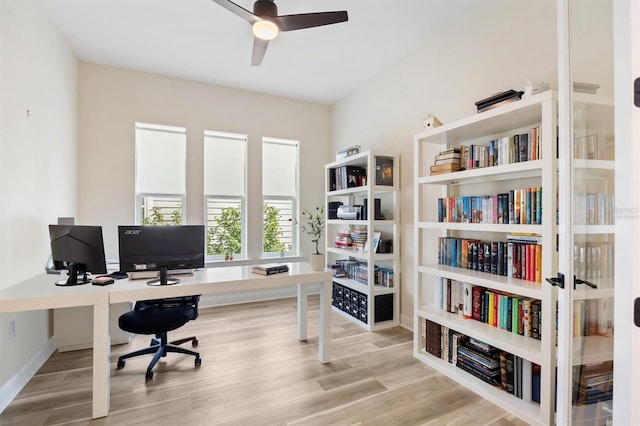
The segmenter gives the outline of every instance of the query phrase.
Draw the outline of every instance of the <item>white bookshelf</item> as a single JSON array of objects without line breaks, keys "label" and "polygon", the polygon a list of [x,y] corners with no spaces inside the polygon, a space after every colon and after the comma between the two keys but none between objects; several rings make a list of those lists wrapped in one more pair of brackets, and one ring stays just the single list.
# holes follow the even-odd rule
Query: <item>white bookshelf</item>
[{"label": "white bookshelf", "polygon": [[[326,191],[325,190],[326,240],[326,263],[331,266],[338,260],[348,259],[366,264],[366,280],[344,277],[334,277],[333,309],[370,331],[399,325],[400,321],[399,303],[401,279],[399,263],[400,239],[400,196],[400,159],[398,155],[381,152],[365,151],[325,165]],[[365,170],[366,180],[358,186],[332,189],[332,173],[335,177],[334,170],[347,166],[359,167]],[[349,249],[335,246],[336,234],[341,230],[350,230],[354,228],[366,229],[367,238],[366,249]],[[365,218],[332,218],[328,207],[330,202],[342,202],[344,206],[361,205],[366,209]],[[378,184],[376,173],[377,159],[391,159],[393,164],[392,181],[389,185]],[[393,271],[393,286],[375,284],[374,270],[376,266]],[[390,240],[392,249],[390,253],[373,252],[373,237],[375,232],[379,232],[383,240]],[[380,210],[384,218],[376,218],[375,199],[380,199]],[[364,207],[364,199],[369,201]],[[349,302],[343,292],[348,294]],[[354,309],[354,303],[359,305]]]},{"label": "white bookshelf", "polygon": [[[416,134],[414,138],[414,203],[415,237],[414,248],[415,270],[414,295],[414,356],[459,383],[531,424],[554,424],[555,369],[556,365],[555,328],[557,290],[545,282],[546,277],[555,277],[558,263],[556,247],[557,224],[556,215],[557,162],[556,158],[557,106],[555,94],[549,91]],[[523,391],[523,400],[498,387],[488,384],[448,362],[425,351],[427,320],[485,342],[504,351],[541,366],[540,387],[540,403],[532,401],[529,382],[529,391]],[[512,232],[541,235],[542,255],[541,282],[529,281],[463,268],[438,264],[438,237],[458,237],[502,242]],[[541,340],[523,336],[443,309],[434,303],[434,287],[441,278],[450,279],[486,289],[541,300]],[[438,222],[438,197],[496,194],[527,187],[542,187],[542,224],[462,223]],[[486,145],[491,140],[523,133],[536,126],[540,127],[542,159],[459,171],[445,174],[430,175],[430,168],[437,153],[450,148],[473,144]]]}]

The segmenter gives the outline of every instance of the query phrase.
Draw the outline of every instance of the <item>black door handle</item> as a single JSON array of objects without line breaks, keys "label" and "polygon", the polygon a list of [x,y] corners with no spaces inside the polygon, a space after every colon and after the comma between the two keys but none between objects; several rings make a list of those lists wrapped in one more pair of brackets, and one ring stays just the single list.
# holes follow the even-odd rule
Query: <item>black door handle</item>
[{"label": "black door handle", "polygon": [[597,285],[587,280],[577,279],[574,274],[574,289],[576,289],[576,284],[584,284],[592,288],[597,289]]},{"label": "black door handle", "polygon": [[560,273],[557,273],[557,277],[545,278],[545,280],[553,286],[557,286],[560,288],[564,289],[564,284],[565,286],[564,279],[564,274]]}]

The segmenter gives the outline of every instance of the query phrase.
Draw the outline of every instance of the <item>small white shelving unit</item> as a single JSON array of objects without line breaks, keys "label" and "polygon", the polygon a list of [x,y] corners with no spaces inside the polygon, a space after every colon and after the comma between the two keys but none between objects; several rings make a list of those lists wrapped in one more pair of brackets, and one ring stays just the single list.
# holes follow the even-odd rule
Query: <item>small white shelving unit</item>
[{"label": "small white shelving unit", "polygon": [[[344,277],[335,276],[333,280],[333,309],[371,331],[399,325],[399,300],[401,280],[399,264],[400,236],[400,212],[399,195],[400,159],[398,155],[371,151],[365,151],[325,165],[326,195],[325,211],[326,225],[326,265],[335,265],[339,260],[351,265],[352,274]],[[339,233],[345,234],[357,230],[366,235],[365,247],[356,248],[336,247],[336,240]],[[338,218],[336,209],[328,208],[339,203],[346,206],[361,206],[355,216]],[[346,177],[352,168],[360,169],[355,172],[365,176],[350,186]],[[378,251],[374,251],[374,236],[379,236]],[[342,175],[344,182],[339,182]]]}]

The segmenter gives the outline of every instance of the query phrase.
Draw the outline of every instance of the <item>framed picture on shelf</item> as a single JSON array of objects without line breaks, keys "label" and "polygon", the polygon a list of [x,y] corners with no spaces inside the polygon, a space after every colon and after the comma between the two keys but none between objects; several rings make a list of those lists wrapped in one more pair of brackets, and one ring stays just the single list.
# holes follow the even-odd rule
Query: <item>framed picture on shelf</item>
[{"label": "framed picture on shelf", "polygon": [[389,157],[375,157],[375,169],[376,185],[393,186],[393,158]]}]

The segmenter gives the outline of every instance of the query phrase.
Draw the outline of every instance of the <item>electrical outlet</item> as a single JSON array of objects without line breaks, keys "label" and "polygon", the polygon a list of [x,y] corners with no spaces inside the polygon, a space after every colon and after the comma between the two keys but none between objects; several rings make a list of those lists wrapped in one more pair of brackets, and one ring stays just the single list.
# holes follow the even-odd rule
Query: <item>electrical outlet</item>
[{"label": "electrical outlet", "polygon": [[14,339],[16,336],[16,324],[15,320],[11,320],[9,324],[9,339]]}]

